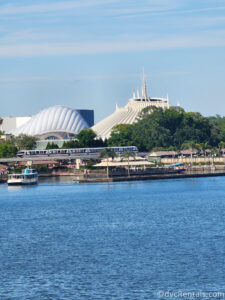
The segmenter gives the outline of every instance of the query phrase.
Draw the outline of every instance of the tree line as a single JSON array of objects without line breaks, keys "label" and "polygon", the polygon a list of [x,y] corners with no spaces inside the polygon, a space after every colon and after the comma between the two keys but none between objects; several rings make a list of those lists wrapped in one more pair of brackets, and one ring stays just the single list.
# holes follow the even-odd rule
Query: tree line
[{"label": "tree line", "polygon": [[164,110],[160,108],[155,108],[147,107],[140,113],[138,121],[131,125],[125,124],[121,124],[114,127],[107,142],[108,146],[136,145],[140,151],[163,150],[177,150],[190,148],[197,144],[200,148],[211,148],[216,147],[223,148],[225,145],[225,117],[218,116],[212,117],[205,117],[197,112],[186,112],[182,109],[171,108]]},{"label": "tree line", "polygon": [[[164,110],[160,108],[152,107],[147,107],[139,114],[137,121],[133,124],[120,124],[113,127],[111,134],[108,140],[103,140],[97,137],[96,133],[91,129],[84,129],[71,140],[63,142],[62,149],[75,148],[123,146],[137,146],[140,151],[165,150],[177,150],[198,147],[202,149],[213,148],[225,148],[225,118],[218,115],[211,117],[205,117],[197,112],[186,112],[182,109],[171,108]],[[0,141],[0,157],[10,157],[15,156],[18,150],[25,149],[31,149],[36,146],[37,138],[25,135],[21,135],[17,137],[11,136],[5,141]],[[48,143],[46,149],[54,149],[58,148],[58,144],[54,143]]]},{"label": "tree line", "polygon": [[[33,136],[30,136],[23,134],[20,135],[15,137],[16,136],[11,135],[5,140],[1,140],[0,145],[0,158],[7,158],[16,156],[18,150],[22,150],[22,149],[26,150],[27,149],[32,149],[36,146],[37,138]],[[0,131],[0,136],[1,136],[5,133],[1,132]]]}]

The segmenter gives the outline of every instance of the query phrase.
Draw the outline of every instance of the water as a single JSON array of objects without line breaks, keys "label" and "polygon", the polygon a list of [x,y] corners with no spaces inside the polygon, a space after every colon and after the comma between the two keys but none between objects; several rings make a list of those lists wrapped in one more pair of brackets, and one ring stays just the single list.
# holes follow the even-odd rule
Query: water
[{"label": "water", "polygon": [[[225,191],[224,187],[225,177],[211,178],[185,179],[174,180],[93,184],[78,184],[70,182],[42,182],[38,186],[18,188],[9,188],[5,185],[0,185],[0,300],[23,299],[61,299],[158,299],[157,291],[225,291],[224,271],[225,253]],[[169,299],[182,299],[177,297]]]}]

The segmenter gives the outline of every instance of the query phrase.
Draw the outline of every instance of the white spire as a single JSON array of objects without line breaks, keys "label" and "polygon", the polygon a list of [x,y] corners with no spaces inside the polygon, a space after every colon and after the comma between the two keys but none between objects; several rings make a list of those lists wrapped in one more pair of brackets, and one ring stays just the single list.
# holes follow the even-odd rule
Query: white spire
[{"label": "white spire", "polygon": [[137,98],[136,97],[135,92],[133,92],[133,99]]},{"label": "white spire", "polygon": [[168,109],[170,106],[169,97],[167,92],[167,105]]},{"label": "white spire", "polygon": [[142,83],[142,99],[146,99],[145,100],[148,98],[147,95],[146,81],[146,77],[144,73],[144,69],[143,68]]},{"label": "white spire", "polygon": [[137,88],[137,98],[139,99],[140,98],[139,91]]}]

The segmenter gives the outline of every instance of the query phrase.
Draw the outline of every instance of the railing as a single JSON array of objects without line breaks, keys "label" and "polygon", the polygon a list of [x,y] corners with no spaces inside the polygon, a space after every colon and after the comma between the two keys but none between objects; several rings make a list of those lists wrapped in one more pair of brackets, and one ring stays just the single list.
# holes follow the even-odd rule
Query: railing
[{"label": "railing", "polygon": [[186,157],[181,157],[177,158],[165,158],[161,159],[161,162],[164,163],[198,163],[211,163],[212,165],[213,161],[215,163],[224,163],[225,165],[225,158],[223,157],[213,157],[215,158],[209,157],[192,157],[194,158]]}]

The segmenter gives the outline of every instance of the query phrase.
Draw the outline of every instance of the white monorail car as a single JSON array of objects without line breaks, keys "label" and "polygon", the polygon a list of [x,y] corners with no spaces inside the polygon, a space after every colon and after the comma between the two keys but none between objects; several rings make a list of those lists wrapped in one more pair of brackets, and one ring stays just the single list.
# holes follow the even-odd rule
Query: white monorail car
[{"label": "white monorail car", "polygon": [[107,148],[117,153],[118,154],[120,154],[126,151],[138,152],[138,150],[136,146],[124,146],[122,147],[109,147],[89,148],[81,148],[63,149],[59,149],[39,150],[22,150],[17,153],[18,158],[19,157],[30,156],[51,156],[72,155],[93,154],[97,154],[101,152],[105,149]]}]

